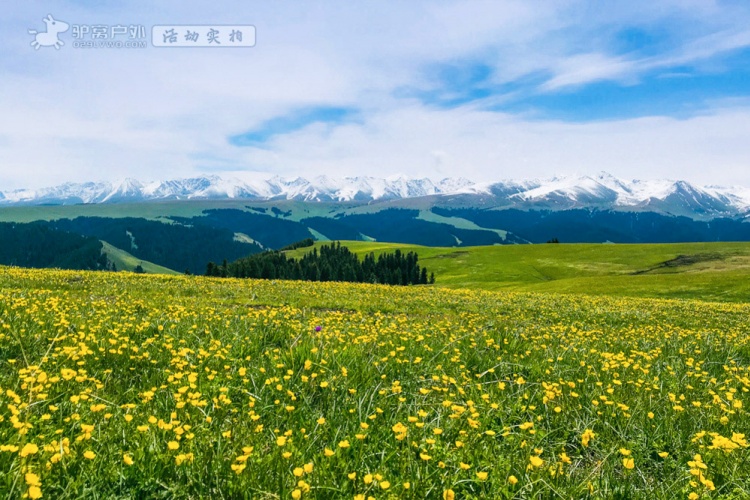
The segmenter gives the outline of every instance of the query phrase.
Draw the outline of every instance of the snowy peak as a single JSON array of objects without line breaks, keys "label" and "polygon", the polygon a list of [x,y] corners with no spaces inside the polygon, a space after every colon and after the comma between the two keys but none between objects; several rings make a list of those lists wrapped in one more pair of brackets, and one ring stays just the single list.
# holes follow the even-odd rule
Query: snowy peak
[{"label": "snowy peak", "polygon": [[684,215],[696,218],[711,217],[733,216],[750,210],[750,199],[747,188],[699,187],[684,181],[657,180],[647,181],[639,180],[625,181],[603,172],[593,176],[560,176],[544,180],[526,181],[522,184],[508,181],[491,186],[494,193],[507,193],[507,198],[514,205],[530,208],[572,209],[579,208],[591,208],[629,210],[646,210],[675,215]]},{"label": "snowy peak", "polygon": [[143,186],[138,180],[128,178],[115,183],[110,191],[100,202],[115,202],[121,200],[126,200],[130,198],[139,196],[143,188]]},{"label": "snowy peak", "polygon": [[556,177],[547,181],[541,181],[535,186],[512,195],[511,198],[528,202],[562,204],[569,204],[571,208],[576,207],[589,206],[593,204],[612,203],[616,202],[618,198],[618,190],[608,186],[599,180],[586,176],[581,177]]},{"label": "snowy peak", "polygon": [[488,200],[498,208],[555,209],[594,208],[598,209],[654,211],[661,213],[699,218],[750,215],[750,187],[697,186],[681,180],[623,180],[604,172],[593,175],[559,176],[547,179],[508,180],[479,184],[463,178],[447,178],[437,181],[426,178],[413,179],[405,176],[382,178],[366,176],[335,178],[323,175],[309,179],[280,177],[240,179],[209,176],[144,183],[130,178],[114,182],[67,183],[59,186],[34,190],[25,189],[0,192],[0,206],[19,205],[141,202],[155,200],[223,199],[279,200],[283,199],[313,202],[368,202],[382,200],[395,200],[433,196],[438,204],[441,195],[463,195],[462,199],[470,203],[471,197],[481,195],[485,207]]}]

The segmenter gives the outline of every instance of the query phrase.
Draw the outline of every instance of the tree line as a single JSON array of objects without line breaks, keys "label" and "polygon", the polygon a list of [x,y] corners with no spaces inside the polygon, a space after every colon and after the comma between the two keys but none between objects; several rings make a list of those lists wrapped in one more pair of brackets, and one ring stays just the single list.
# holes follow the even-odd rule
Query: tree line
[{"label": "tree line", "polygon": [[298,259],[292,258],[279,251],[269,251],[239,259],[230,263],[225,260],[220,266],[209,261],[206,271],[206,276],[269,279],[281,279],[311,281],[338,281],[398,285],[426,284],[435,282],[434,273],[428,274],[427,269],[418,265],[418,255],[414,252],[403,253],[398,249],[391,253],[383,253],[376,258],[374,253],[367,254],[362,261],[346,247],[337,242],[317,248]]}]

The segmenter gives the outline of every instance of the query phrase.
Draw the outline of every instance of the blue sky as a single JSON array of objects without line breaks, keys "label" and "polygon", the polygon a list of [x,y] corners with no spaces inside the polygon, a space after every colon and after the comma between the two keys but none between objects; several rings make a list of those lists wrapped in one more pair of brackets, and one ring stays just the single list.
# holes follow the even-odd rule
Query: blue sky
[{"label": "blue sky", "polygon": [[349,108],[322,106],[308,108],[297,108],[290,112],[270,119],[260,123],[250,130],[229,137],[230,144],[240,147],[256,147],[261,148],[267,145],[276,137],[302,130],[313,124],[326,124],[339,125],[352,119],[357,113],[355,108]]},{"label": "blue sky", "polygon": [[[62,1],[14,3],[0,22],[6,41],[0,49],[0,102],[6,118],[0,124],[0,190],[51,185],[67,181],[110,180],[128,177],[151,180],[217,173],[227,176],[403,175],[435,178],[462,176],[479,181],[607,172],[626,179],[679,178],[703,184],[750,185],[750,4],[744,1],[678,0],[615,2],[563,0],[549,1],[424,1],[218,2],[176,1],[95,2]],[[256,47],[236,49],[160,49],[149,44],[153,24],[253,24],[257,30]],[[32,48],[29,29],[44,31],[46,14],[73,25],[142,25],[148,34],[145,48],[75,48],[72,29],[57,36],[65,46]]]}]

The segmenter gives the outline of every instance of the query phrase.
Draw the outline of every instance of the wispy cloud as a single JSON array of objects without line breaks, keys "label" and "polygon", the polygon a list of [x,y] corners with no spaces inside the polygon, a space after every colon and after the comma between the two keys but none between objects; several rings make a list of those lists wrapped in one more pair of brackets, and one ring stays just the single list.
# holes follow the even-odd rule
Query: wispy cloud
[{"label": "wispy cloud", "polygon": [[255,128],[240,134],[229,136],[229,143],[236,146],[262,146],[274,137],[298,131],[313,124],[328,124],[337,125],[353,120],[358,113],[354,108],[333,107],[315,107],[295,110],[288,114],[270,119],[261,123]]},{"label": "wispy cloud", "polygon": [[629,60],[619,56],[609,56],[599,53],[575,54],[561,60],[554,69],[554,76],[545,82],[540,89],[544,91],[552,91],[571,86],[575,86],[605,80],[626,80],[632,82],[633,78],[637,77],[637,61]]},{"label": "wispy cloud", "polygon": [[[628,55],[608,55],[600,53],[575,54],[560,60],[553,69],[553,76],[540,87],[545,91],[554,91],[565,87],[582,85],[605,80],[615,81],[625,84],[634,84],[642,77],[656,71],[663,72],[687,67],[699,70],[707,61],[720,63],[722,57],[750,48],[750,30],[715,33],[693,40],[675,50],[649,57],[635,58]],[[746,57],[750,61],[750,52]]]}]

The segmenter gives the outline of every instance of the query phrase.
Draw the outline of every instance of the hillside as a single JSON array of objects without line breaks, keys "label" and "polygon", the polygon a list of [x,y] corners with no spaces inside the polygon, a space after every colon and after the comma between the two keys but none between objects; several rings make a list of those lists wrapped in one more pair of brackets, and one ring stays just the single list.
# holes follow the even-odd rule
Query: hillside
[{"label": "hillside", "polygon": [[74,219],[60,219],[45,223],[51,228],[96,238],[128,252],[138,259],[150,262],[179,272],[204,273],[208,261],[227,259],[233,260],[261,250],[257,245],[240,240],[231,230],[198,224],[181,224],[160,222],[139,218],[122,218],[78,217]]},{"label": "hillside", "polygon": [[[113,238],[120,240],[115,245],[126,250],[125,231],[134,232],[127,226],[137,226],[140,233],[145,231],[148,244],[136,256],[179,271],[188,268],[194,271],[206,264],[190,256],[200,251],[196,246],[197,241],[212,242],[211,260],[234,259],[237,253],[249,254],[261,249],[278,249],[302,239],[380,241],[441,247],[542,243],[555,238],[564,243],[663,243],[729,241],[750,241],[750,224],[741,217],[701,220],[652,212],[600,210],[596,209],[530,210],[445,206],[439,206],[436,199],[424,197],[368,203],[301,202],[290,200],[248,202],[244,200],[201,200],[62,206],[0,207],[0,221],[20,222],[45,221],[52,226],[109,241]],[[167,233],[171,249],[168,253],[154,247],[161,244],[155,232]],[[252,241],[259,245],[236,245],[237,241],[246,243]],[[210,228],[221,231],[210,237]],[[189,255],[182,255],[187,247],[191,248]]]},{"label": "hillside", "polygon": [[102,243],[95,238],[52,228],[43,223],[17,224],[13,223],[0,223],[0,264],[24,267],[75,269],[104,270],[108,269],[108,263],[106,257],[102,252]]},{"label": "hillside", "polygon": [[118,271],[134,271],[140,264],[145,273],[154,274],[180,274],[175,271],[153,263],[139,259],[131,254],[112,245],[103,241],[102,244],[103,245],[102,252],[105,253],[109,262],[113,263]]},{"label": "hillside", "polygon": [[[78,242],[90,241],[96,258],[100,255],[98,240],[112,245],[105,250],[118,269],[132,270],[140,261],[148,273],[190,272],[203,275],[209,262],[230,262],[265,249],[279,248],[308,237],[323,240],[353,240],[345,244],[360,255],[381,249],[415,250],[420,255],[420,264],[436,275],[437,285],[452,288],[498,289],[628,296],[697,298],[707,300],[750,301],[750,244],[732,242],[734,234],[750,234],[750,224],[726,219],[708,222],[656,214],[577,211],[533,212],[462,209],[397,209],[388,203],[368,205],[352,203],[311,203],[280,201],[248,204],[244,201],[202,201],[39,207],[11,207],[0,209],[0,220],[40,220],[32,224],[11,224],[15,232],[6,250],[39,234],[46,243],[28,241],[22,243],[30,249],[60,249],[53,258],[25,260],[21,253],[2,262],[37,267],[91,268],[91,264],[70,264],[84,260],[77,253]],[[649,244],[632,243],[643,240],[688,240],[692,238],[723,238],[731,242]],[[557,236],[564,244],[512,245],[527,240],[542,242]],[[617,241],[621,244],[567,244],[578,241]]]},{"label": "hillside", "polygon": [[[420,263],[436,274],[438,285],[457,288],[508,289],[666,297],[691,297],[721,300],[748,300],[747,244],[733,242],[750,241],[750,223],[726,218],[707,221],[648,212],[623,212],[580,209],[568,210],[505,210],[430,206],[429,197],[367,203],[353,202],[304,202],[292,200],[255,201],[245,200],[201,200],[55,206],[1,207],[0,220],[20,222],[38,221],[52,230],[51,235],[76,234],[105,241],[136,259],[181,273],[203,274],[209,262],[233,261],[265,249],[277,249],[303,239],[352,241],[348,245],[365,253],[381,246],[406,249],[418,248]],[[657,269],[652,268],[682,255],[697,256]],[[549,246],[543,243],[555,237],[565,244]],[[618,245],[600,245],[611,241]]]},{"label": "hillside", "polygon": [[[700,243],[615,245],[611,244],[552,244],[495,246],[458,248],[440,248],[366,242],[345,242],[344,244],[361,257],[371,252],[391,251],[398,248],[404,251],[415,251],[419,256],[419,264],[436,274],[436,286],[452,288],[466,288],[490,290],[508,290],[644,297],[683,298],[726,301],[750,301],[750,243]],[[288,252],[290,256],[302,256],[310,248]]]}]

